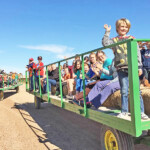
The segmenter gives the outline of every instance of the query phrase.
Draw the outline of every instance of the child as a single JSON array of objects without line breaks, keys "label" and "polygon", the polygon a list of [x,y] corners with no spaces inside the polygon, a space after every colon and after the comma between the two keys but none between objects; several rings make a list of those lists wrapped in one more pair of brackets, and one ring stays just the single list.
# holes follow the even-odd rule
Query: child
[{"label": "child", "polygon": [[33,91],[33,81],[34,71],[36,67],[35,62],[34,64],[34,60],[35,59],[31,58],[29,60],[29,65],[26,66],[27,70],[28,68],[29,74],[29,81],[30,87],[30,91]]},{"label": "child", "polygon": [[70,70],[66,67],[64,70],[64,74],[65,73],[63,77],[62,78],[63,83],[64,82],[69,79],[71,78],[69,71]]},{"label": "child", "polygon": [[143,43],[146,45],[147,49],[142,49],[141,52],[143,67],[143,75],[149,82],[150,84],[150,42],[145,42],[147,43]]},{"label": "child", "polygon": [[[84,67],[85,77],[85,86],[86,88],[87,84],[94,82],[96,81],[91,79],[93,78],[91,77],[95,76],[93,75],[93,71],[92,71],[87,63],[84,63]],[[82,83],[81,81],[80,92],[84,91],[83,90],[83,82],[81,78]]]},{"label": "child", "polygon": [[[128,116],[128,89],[129,85],[128,74],[128,70],[127,53],[127,43],[123,44],[113,47],[115,58],[115,66],[117,70],[121,89],[121,96],[122,106],[121,113],[117,116],[121,118],[126,116],[127,114]],[[118,36],[112,39],[109,38],[110,30],[111,30],[111,26],[109,26],[106,24],[105,23],[104,27],[106,31],[102,41],[103,46],[107,46],[111,44],[130,39],[135,38],[132,36],[125,35],[128,33],[131,26],[130,21],[124,18],[121,19],[117,20],[116,25],[116,30],[118,34]],[[144,119],[148,119],[148,117],[144,112],[144,106],[142,97],[140,92],[141,113],[141,118]],[[141,59],[140,51],[138,49],[138,57],[139,75],[143,74],[142,73],[142,70],[139,68],[142,66]]]},{"label": "child", "polygon": [[[36,75],[35,79],[36,83],[36,87],[38,90],[39,86],[39,81],[42,77],[43,79],[44,73],[44,67],[41,66],[45,66],[44,65],[42,61],[42,56],[38,56],[37,60],[38,58],[38,63],[36,65]],[[39,80],[39,75],[40,75],[40,79]],[[40,74],[39,73],[40,70]]]},{"label": "child", "polygon": [[19,74],[15,73],[15,82],[17,85],[18,81],[18,75]]},{"label": "child", "polygon": [[80,92],[81,78],[81,61],[79,60],[78,59],[75,63],[74,69],[74,73],[76,76],[76,94]]},{"label": "child", "polygon": [[0,88],[4,87],[3,86],[3,78],[1,74],[0,75]]},{"label": "child", "polygon": [[84,63],[85,63],[89,64],[90,62],[89,63],[89,58],[90,57],[86,56],[84,58]]},{"label": "child", "polygon": [[15,83],[15,73],[12,73],[12,85],[16,84]]}]

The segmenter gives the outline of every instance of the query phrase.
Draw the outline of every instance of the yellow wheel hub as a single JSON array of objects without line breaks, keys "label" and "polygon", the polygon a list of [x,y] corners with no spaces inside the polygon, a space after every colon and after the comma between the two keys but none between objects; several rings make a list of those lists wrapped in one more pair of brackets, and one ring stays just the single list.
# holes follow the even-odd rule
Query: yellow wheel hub
[{"label": "yellow wheel hub", "polygon": [[105,137],[104,138],[105,142],[105,146],[106,150],[118,150],[118,145],[117,140],[114,134],[109,130],[108,129],[105,133]]}]

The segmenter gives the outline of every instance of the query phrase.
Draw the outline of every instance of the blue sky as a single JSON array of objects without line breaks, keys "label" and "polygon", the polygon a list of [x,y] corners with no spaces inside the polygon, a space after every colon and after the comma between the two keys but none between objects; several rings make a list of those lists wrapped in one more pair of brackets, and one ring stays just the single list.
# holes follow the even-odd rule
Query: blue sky
[{"label": "blue sky", "polygon": [[[101,40],[104,34],[104,30],[103,25],[106,23],[112,25],[111,37],[116,36],[115,25],[116,20],[120,18],[128,18],[131,22],[131,29],[129,33],[137,38],[150,38],[150,29],[149,31],[150,23],[149,19],[150,17],[150,0],[143,0],[142,2],[139,0],[128,0],[124,1],[118,0],[113,1],[111,0],[104,1],[100,0],[5,0],[1,0],[0,4],[0,68],[1,68],[8,72],[11,71],[15,71],[24,73],[26,64],[28,64],[28,58],[33,57],[37,63],[37,56],[43,56],[43,61],[45,65],[61,59],[65,56],[71,56],[101,47]],[[110,50],[107,50],[106,53],[110,59],[113,56]]]}]

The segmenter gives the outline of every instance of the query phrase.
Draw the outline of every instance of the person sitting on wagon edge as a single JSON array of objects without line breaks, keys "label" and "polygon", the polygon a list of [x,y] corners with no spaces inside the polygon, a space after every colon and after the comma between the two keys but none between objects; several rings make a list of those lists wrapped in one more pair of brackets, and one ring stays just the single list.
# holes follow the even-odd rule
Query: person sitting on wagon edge
[{"label": "person sitting on wagon edge", "polygon": [[[48,80],[49,84],[48,82],[49,86],[49,93],[51,90],[51,85],[52,85],[56,86],[56,82],[59,82],[59,69],[60,68],[56,67],[56,64],[52,64],[52,70],[50,74],[50,76],[48,76]],[[47,87],[46,85],[46,92],[48,92]]]}]

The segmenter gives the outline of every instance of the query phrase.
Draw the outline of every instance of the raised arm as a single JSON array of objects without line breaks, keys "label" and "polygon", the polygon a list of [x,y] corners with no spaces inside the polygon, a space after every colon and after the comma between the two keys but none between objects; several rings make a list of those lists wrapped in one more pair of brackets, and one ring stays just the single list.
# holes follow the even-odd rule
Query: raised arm
[{"label": "raised arm", "polygon": [[113,44],[114,43],[112,39],[109,38],[111,27],[112,26],[108,26],[106,23],[104,26],[105,32],[104,36],[102,40],[102,44],[103,46],[107,46]]}]

